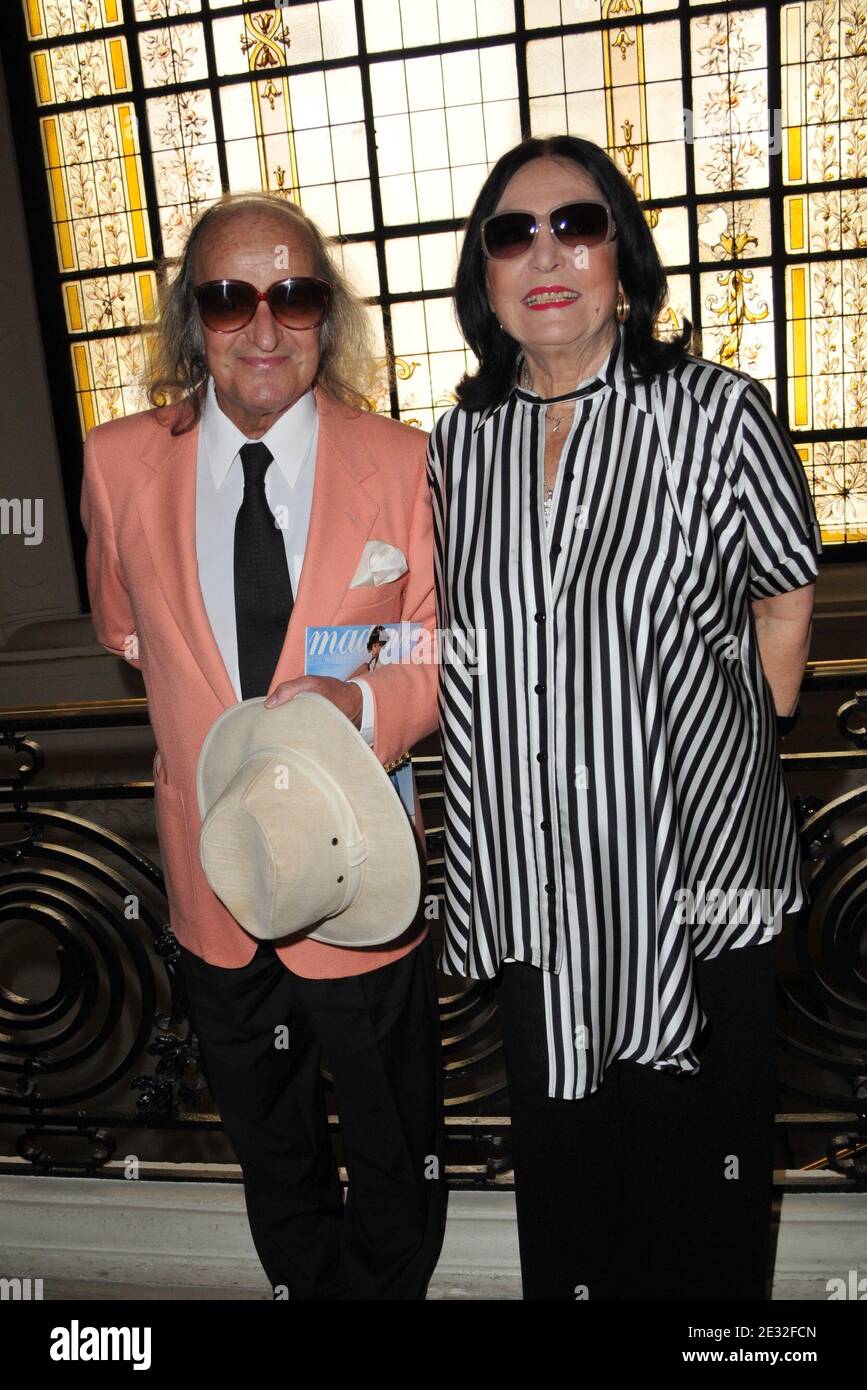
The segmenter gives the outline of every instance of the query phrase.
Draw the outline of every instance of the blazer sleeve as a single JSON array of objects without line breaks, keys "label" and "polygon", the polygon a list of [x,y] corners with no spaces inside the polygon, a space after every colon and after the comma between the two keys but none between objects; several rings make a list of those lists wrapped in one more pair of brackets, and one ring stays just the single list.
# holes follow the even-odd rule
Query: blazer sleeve
[{"label": "blazer sleeve", "polygon": [[749,598],[753,600],[776,596],[811,583],[818,574],[818,558],[822,551],[821,533],[803,465],[788,434],[773,412],[769,393],[762,383],[749,379],[740,395],[736,435],[737,497],[746,525],[750,561]]},{"label": "blazer sleeve", "polygon": [[409,526],[408,555],[409,580],[404,591],[401,621],[420,623],[429,636],[420,636],[419,650],[425,658],[417,663],[395,663],[363,674],[374,698],[374,752],[382,763],[386,764],[400,757],[437,728],[437,665],[435,659],[435,609],[431,504],[422,449]]},{"label": "blazer sleeve", "polygon": [[141,663],[137,654],[137,640],[133,610],[116,549],[113,517],[107,488],[99,467],[96,453],[95,430],[90,430],[85,439],[80,515],[87,536],[86,569],[92,617],[98,641],[109,651],[141,670]]}]

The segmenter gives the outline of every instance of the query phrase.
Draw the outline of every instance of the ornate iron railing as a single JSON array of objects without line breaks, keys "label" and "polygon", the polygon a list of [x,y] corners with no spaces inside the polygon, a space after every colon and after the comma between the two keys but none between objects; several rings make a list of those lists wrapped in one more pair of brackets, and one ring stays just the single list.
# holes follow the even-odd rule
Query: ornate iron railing
[{"label": "ornate iron railing", "polygon": [[[5,1164],[14,1150],[34,1170],[54,1173],[111,1172],[121,1139],[136,1149],[146,1170],[230,1154],[202,1074],[159,867],[148,855],[110,829],[56,806],[153,798],[152,781],[52,785],[39,779],[47,764],[37,734],[142,727],[148,724],[146,699],[0,709],[1,742],[12,765],[0,777],[0,1136],[7,1135]],[[821,1167],[824,1188],[830,1168],[843,1188],[867,1188],[867,994],[864,953],[867,930],[867,662],[811,663],[804,681],[804,692],[852,692],[835,713],[842,751],[783,754],[801,822],[811,904],[781,946],[778,1125],[797,1150],[814,1131],[813,1152],[798,1165],[808,1186],[810,1170]],[[450,1181],[455,1185],[509,1183],[508,1102],[497,1015],[490,986],[440,977],[440,998]],[[428,832],[428,895],[438,904],[442,890],[441,761],[432,740],[415,751],[413,759]],[[857,773],[858,784],[825,803],[810,788],[809,777],[829,770]],[[4,938],[19,973],[35,974],[37,982],[8,981],[3,962]],[[21,932],[39,932],[23,951]]]},{"label": "ornate iron railing", "polygon": [[[782,756],[798,813],[809,906],[782,944],[795,968],[786,976],[779,970],[778,1076],[781,1096],[811,1107],[806,1111],[778,1114],[778,1122],[791,1128],[824,1132],[827,1138],[825,1154],[804,1169],[824,1166],[844,1175],[854,1188],[867,1189],[867,660],[811,663],[805,675],[801,694],[848,695],[835,710],[836,733],[846,749],[815,752],[784,752]],[[848,774],[854,784],[826,801],[808,789],[811,777],[830,773]]]}]

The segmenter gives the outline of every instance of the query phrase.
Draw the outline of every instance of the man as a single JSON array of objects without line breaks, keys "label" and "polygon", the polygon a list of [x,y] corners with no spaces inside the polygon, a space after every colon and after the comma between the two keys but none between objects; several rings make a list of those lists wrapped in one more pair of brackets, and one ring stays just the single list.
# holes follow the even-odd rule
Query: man
[{"label": "man", "polygon": [[[318,231],[294,205],[272,195],[226,195],[196,221],[162,307],[150,400],[170,405],[100,425],[85,440],[82,516],[88,535],[87,568],[94,623],[100,643],[142,669],[157,746],[154,768],[156,813],[172,921],[208,1082],[241,1165],[252,1237],[277,1298],[423,1298],[440,1249],[444,1225],[438,1013],[432,948],[422,916],[386,949],[344,949],[294,938],[257,945],[211,891],[199,863],[195,765],[208,728],[229,704],[267,692],[279,704],[305,689],[325,695],[360,729],[386,767],[436,726],[436,671],[432,665],[389,665],[348,682],[303,676],[306,626],[412,621],[434,628],[432,533],[423,433],[357,408],[356,368],[365,339],[365,309],[349,293]],[[350,1189],[345,1209],[331,1145],[319,1061],[324,1050],[333,1078]],[[397,548],[407,565],[400,576],[378,584],[363,560],[377,544]],[[288,1023],[288,1050],[274,1044]],[[424,843],[416,796],[416,830]]]}]

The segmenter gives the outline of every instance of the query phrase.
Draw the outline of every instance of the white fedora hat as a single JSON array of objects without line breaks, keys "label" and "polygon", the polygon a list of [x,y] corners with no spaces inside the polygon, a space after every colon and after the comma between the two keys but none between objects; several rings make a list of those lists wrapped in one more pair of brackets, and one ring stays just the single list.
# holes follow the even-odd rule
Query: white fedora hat
[{"label": "white fedora hat", "polygon": [[378,758],[348,719],[327,698],[305,691],[283,705],[266,710],[261,696],[228,707],[208,730],[197,765],[197,794],[202,823],[199,845],[201,863],[210,886],[243,928],[255,937],[272,941],[304,930],[313,939],[337,946],[377,946],[396,938],[412,923],[419,905],[421,880],[417,840],[403,806]]}]

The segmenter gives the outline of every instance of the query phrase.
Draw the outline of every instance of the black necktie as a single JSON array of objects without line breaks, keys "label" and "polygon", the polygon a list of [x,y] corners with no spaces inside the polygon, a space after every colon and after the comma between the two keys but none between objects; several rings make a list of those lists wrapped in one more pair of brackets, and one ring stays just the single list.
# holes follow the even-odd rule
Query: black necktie
[{"label": "black necktie", "polygon": [[241,447],[240,452],[244,473],[244,496],[234,524],[234,586],[241,699],[267,694],[284,641],[293,603],[293,593],[282,533],[276,525],[265,494],[265,474],[274,457],[262,442],[253,442]]}]

